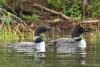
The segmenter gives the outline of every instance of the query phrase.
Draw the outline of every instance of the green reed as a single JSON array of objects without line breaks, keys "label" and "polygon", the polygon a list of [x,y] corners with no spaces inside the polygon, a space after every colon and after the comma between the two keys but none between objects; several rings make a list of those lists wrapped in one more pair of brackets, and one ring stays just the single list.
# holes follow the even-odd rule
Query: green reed
[{"label": "green reed", "polygon": [[30,39],[29,40],[33,39],[33,32],[35,31],[22,32],[21,31],[19,27],[18,26],[14,29],[11,28],[11,26],[5,26],[1,29],[0,30],[0,43],[5,44],[14,42],[19,40],[22,41],[26,39]]}]

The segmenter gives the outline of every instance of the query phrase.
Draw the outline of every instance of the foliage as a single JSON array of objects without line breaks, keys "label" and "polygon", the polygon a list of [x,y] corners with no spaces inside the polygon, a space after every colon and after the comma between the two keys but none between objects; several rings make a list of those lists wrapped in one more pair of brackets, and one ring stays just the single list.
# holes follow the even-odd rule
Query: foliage
[{"label": "foliage", "polygon": [[27,21],[37,20],[39,17],[40,16],[36,14],[32,14],[32,16],[28,15],[22,15],[22,18]]},{"label": "foliage", "polygon": [[91,13],[92,17],[96,17],[100,18],[100,0],[91,0],[91,8],[92,6]]},{"label": "foliage", "polygon": [[6,0],[0,0],[0,7],[4,7],[3,6],[6,2]]},{"label": "foliage", "polygon": [[9,25],[15,21],[11,18],[11,16],[9,12],[8,15],[4,15],[0,17],[1,20],[4,24]]},{"label": "foliage", "polygon": [[82,16],[80,9],[79,11],[80,7],[80,6],[77,5],[79,4],[73,4],[73,5],[69,7],[68,5],[65,9],[63,9],[64,14],[66,14],[68,16],[75,17]]},{"label": "foliage", "polygon": [[[22,40],[27,39],[25,38],[30,39],[32,40],[33,38],[33,31],[29,31],[31,30],[29,29],[25,26],[23,25],[25,25],[23,21],[21,19],[14,15],[1,8],[0,9],[0,13],[1,11],[0,16],[0,23],[4,24],[0,27],[0,42],[4,43],[8,43],[19,40],[19,39]],[[26,33],[27,35],[29,37],[26,37]],[[21,31],[23,30],[26,32]],[[21,21],[22,21],[22,22],[21,23]]]},{"label": "foliage", "polygon": [[53,6],[58,10],[64,9],[63,8],[65,5],[62,0],[48,0],[48,4],[52,5]]},{"label": "foliage", "polygon": [[81,11],[78,9],[80,9],[79,2],[76,0],[75,0],[73,4],[66,4],[65,5],[64,0],[48,0],[48,4],[50,4],[55,7],[58,8],[56,9],[61,11],[68,16],[74,17],[81,16]]},{"label": "foliage", "polygon": [[[56,8],[56,10],[60,11],[67,15],[68,16],[72,17],[76,17],[81,16],[82,18],[82,14],[83,10],[82,12],[81,7],[82,3],[81,5],[81,0],[72,0],[68,1],[70,0],[66,1],[66,4],[64,1],[66,0],[49,0],[47,1],[48,5],[53,6],[53,8]],[[100,1],[98,0],[91,0],[89,5],[87,9],[87,13],[89,13],[89,17],[96,17],[100,18],[100,7],[99,9],[100,5]],[[85,15],[86,17],[88,16],[86,15]],[[67,3],[68,2],[70,3]]]},{"label": "foliage", "polygon": [[21,21],[20,22],[22,21],[20,18],[13,14],[1,8],[0,9],[0,21],[5,24],[9,26],[11,24],[17,21]]}]

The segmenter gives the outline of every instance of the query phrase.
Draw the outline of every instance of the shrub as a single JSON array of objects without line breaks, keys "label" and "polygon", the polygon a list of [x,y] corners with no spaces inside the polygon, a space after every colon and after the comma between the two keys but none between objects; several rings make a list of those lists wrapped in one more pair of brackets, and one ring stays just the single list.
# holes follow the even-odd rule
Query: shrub
[{"label": "shrub", "polygon": [[28,15],[22,15],[22,18],[27,21],[37,20],[39,17],[39,15],[35,14],[30,15],[32,16]]},{"label": "shrub", "polygon": [[3,7],[6,2],[6,0],[0,0],[0,8]]},{"label": "shrub", "polygon": [[[49,3],[47,4],[53,6],[54,9],[55,7],[57,11],[61,11],[62,12],[66,15],[72,17],[76,17],[80,16],[83,17],[82,14],[83,11],[81,9],[81,4],[82,6],[81,0],[74,0],[66,1],[66,2],[65,4],[64,0],[48,0],[47,2]],[[100,5],[100,1],[98,0],[91,0],[89,5],[88,6],[86,13],[87,14],[89,14],[84,16],[85,17],[91,17],[100,18],[100,7],[99,9]]]},{"label": "shrub", "polygon": [[65,5],[64,0],[48,0],[48,2],[47,0],[48,4],[53,6],[57,9],[55,10],[59,10],[68,16],[74,17],[81,16],[81,12],[79,2],[78,0],[73,1],[71,4],[66,4]]},{"label": "shrub", "polygon": [[96,17],[100,18],[100,1],[98,0],[91,0],[91,7],[92,5],[91,13],[92,17]]}]

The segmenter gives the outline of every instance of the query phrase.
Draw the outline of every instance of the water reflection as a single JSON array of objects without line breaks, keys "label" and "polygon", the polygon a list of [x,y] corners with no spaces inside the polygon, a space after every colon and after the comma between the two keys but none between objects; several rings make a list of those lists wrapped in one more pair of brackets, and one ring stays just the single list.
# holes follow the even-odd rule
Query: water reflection
[{"label": "water reflection", "polygon": [[[98,62],[96,62],[97,58],[96,60],[97,55],[95,55],[92,51],[92,54],[88,52],[84,51],[82,51],[86,53],[79,52],[71,53],[66,53],[62,52],[62,54],[60,51],[60,53],[56,51],[56,48],[52,48],[52,50],[49,46],[46,50],[46,53],[39,53],[35,51],[33,52],[26,52],[16,51],[16,50],[14,51],[13,49],[9,49],[5,48],[7,49],[2,48],[2,50],[0,50],[0,57],[3,57],[1,58],[0,63],[0,65],[7,65],[2,67],[19,67],[17,66],[21,67],[67,67],[65,66],[74,67],[79,67],[84,66],[89,67],[93,66],[91,67],[99,67],[98,63],[97,65]],[[5,63],[1,63],[1,61],[2,60],[6,60],[7,61],[2,61],[2,62],[6,62]],[[11,65],[8,64],[8,62],[12,62],[10,63]],[[17,64],[19,65],[16,66],[16,64]],[[62,50],[65,51],[65,50],[66,49]]]},{"label": "water reflection", "polygon": [[74,57],[76,61],[77,64],[86,65],[87,64],[86,61],[86,54],[77,54],[75,55],[74,56]]},{"label": "water reflection", "polygon": [[[52,49],[48,49],[47,47],[47,52],[45,53],[40,53],[35,50],[33,51],[35,52],[29,51],[31,52],[24,52],[20,50],[19,51],[17,50],[18,51],[14,50],[16,51],[10,49],[10,53],[12,54],[13,53],[14,55],[14,51],[16,54],[16,52],[22,54],[24,55],[22,56],[26,55],[24,56],[32,56],[33,58],[33,62],[36,64],[34,65],[39,65],[43,64],[48,66],[47,67],[49,66],[47,65],[51,65],[51,66],[56,64],[56,67],[58,64],[58,67],[59,67],[59,65],[63,67],[65,65],[69,64],[73,64],[77,65],[75,64],[85,65],[86,63],[86,59],[85,61],[86,55],[86,53],[83,54],[82,52],[80,53],[75,53],[77,52],[73,53],[66,53],[62,52],[62,54],[60,51],[60,53],[56,51],[56,48],[55,50],[54,48],[55,51],[52,50]],[[64,51],[65,51],[65,49],[61,49]],[[8,51],[9,53],[9,48]]]},{"label": "water reflection", "polygon": [[55,53],[49,52],[48,52],[46,56],[45,65],[48,67],[54,67],[55,66],[60,67],[64,67],[68,66],[75,67],[76,66],[77,67],[79,65],[83,65],[83,66],[87,64],[86,61],[86,54],[69,54],[63,53],[65,54],[60,54],[53,52]]},{"label": "water reflection", "polygon": [[[48,52],[48,53],[46,53],[46,55],[44,53],[36,53],[36,54],[34,54],[35,56],[34,56],[34,62],[37,63],[39,62],[39,66],[40,64],[45,64],[46,65],[47,64],[47,67],[49,65],[51,66],[51,65],[55,65],[56,64],[56,67],[58,65],[58,67],[59,67],[59,65],[63,67],[64,65],[67,65],[67,64],[75,64],[75,65],[78,65],[79,64],[79,65],[85,65],[86,64],[86,61],[85,58],[86,58],[86,54],[79,54],[77,53],[77,54],[59,54],[54,52],[54,53],[50,53]],[[49,54],[48,53],[49,53]]]}]

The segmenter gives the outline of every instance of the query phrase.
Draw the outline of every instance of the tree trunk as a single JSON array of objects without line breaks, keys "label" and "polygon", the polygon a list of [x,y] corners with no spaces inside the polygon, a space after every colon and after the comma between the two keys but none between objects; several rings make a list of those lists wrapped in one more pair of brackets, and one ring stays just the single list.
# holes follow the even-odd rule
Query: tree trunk
[{"label": "tree trunk", "polygon": [[88,15],[88,9],[90,4],[90,0],[81,0],[81,4],[82,10],[81,8],[82,12],[82,16],[84,16]]}]

